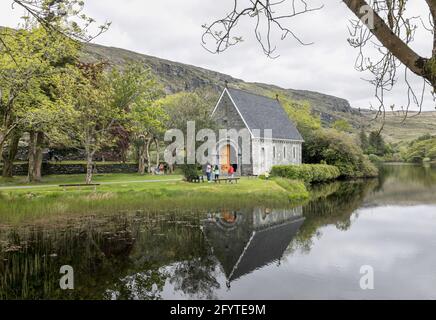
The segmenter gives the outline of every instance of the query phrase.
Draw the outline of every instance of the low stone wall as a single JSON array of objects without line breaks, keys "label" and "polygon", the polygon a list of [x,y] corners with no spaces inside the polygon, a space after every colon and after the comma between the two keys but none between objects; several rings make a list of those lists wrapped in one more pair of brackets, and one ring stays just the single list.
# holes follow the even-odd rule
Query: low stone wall
[{"label": "low stone wall", "polygon": [[[44,163],[42,167],[42,175],[63,175],[82,174],[86,174],[86,164],[58,164]],[[107,174],[116,173],[136,173],[138,170],[138,164],[110,164],[98,163],[95,167],[95,173]],[[28,164],[18,164],[14,166],[13,172],[14,176],[26,176],[28,172]]]}]

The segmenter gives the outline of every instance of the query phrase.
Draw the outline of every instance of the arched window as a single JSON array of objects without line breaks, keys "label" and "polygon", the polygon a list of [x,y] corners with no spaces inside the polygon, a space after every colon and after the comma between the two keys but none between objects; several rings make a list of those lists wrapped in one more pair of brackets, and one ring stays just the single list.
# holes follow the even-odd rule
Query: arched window
[{"label": "arched window", "polygon": [[287,157],[287,151],[286,146],[284,146],[283,153],[283,159],[286,159]]}]

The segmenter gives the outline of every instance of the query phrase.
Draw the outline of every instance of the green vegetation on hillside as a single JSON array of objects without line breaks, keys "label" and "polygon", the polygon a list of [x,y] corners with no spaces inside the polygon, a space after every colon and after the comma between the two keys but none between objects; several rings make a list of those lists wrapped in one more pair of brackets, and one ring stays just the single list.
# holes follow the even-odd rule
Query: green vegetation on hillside
[{"label": "green vegetation on hillside", "polygon": [[405,146],[400,149],[402,158],[407,162],[420,163],[425,162],[436,161],[436,137],[428,135],[425,135]]},{"label": "green vegetation on hillside", "polygon": [[[323,163],[337,167],[340,171],[340,176],[344,178],[352,178],[373,177],[377,175],[377,169],[369,160],[361,148],[356,134],[344,132],[342,130],[322,128],[320,118],[313,115],[311,107],[308,102],[303,103],[290,100],[285,97],[280,97],[280,100],[285,110],[297,126],[302,135],[305,140],[303,147],[303,157],[304,163],[313,164],[319,164]],[[339,122],[340,129],[348,128],[344,122]]]}]

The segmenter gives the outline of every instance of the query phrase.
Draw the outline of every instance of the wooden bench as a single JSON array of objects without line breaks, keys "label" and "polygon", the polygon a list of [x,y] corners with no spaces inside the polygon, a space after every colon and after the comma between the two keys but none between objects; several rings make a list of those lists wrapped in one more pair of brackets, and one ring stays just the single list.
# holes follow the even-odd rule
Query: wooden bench
[{"label": "wooden bench", "polygon": [[213,182],[221,184],[219,183],[223,182],[232,183],[234,180],[237,184],[239,182],[240,178],[221,178],[217,179],[213,180],[215,181]]},{"label": "wooden bench", "polygon": [[59,187],[63,188],[65,192],[68,188],[69,188],[78,187],[76,188],[89,187],[94,187],[94,190],[96,190],[98,186],[102,185],[100,184],[68,184],[64,185],[59,185]]}]

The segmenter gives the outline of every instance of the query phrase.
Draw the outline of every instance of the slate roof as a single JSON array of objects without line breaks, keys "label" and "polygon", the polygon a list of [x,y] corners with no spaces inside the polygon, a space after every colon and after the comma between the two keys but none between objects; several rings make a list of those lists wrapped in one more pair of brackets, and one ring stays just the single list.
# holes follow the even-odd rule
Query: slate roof
[{"label": "slate roof", "polygon": [[281,139],[303,141],[302,137],[295,125],[289,118],[287,114],[281,105],[277,100],[239,90],[238,89],[228,88],[227,90],[245,121],[250,130],[260,129],[263,136],[263,130],[271,129],[273,139]]},{"label": "slate roof", "polygon": [[233,281],[280,260],[291,242],[304,222],[305,218],[299,217],[291,218],[274,225],[265,226],[260,229],[254,230],[252,224],[246,219],[242,219],[237,224],[236,229],[226,231],[217,226],[217,222],[207,221],[203,221],[203,226],[202,230],[207,240],[213,249],[213,253],[220,263],[227,279]]},{"label": "slate roof", "polygon": [[279,226],[277,226],[260,231],[254,233],[251,240],[240,258],[239,263],[236,264],[229,278],[229,281],[234,281],[241,277],[281,259],[290,243],[297,233],[304,221],[304,218],[294,221],[287,222]]}]

